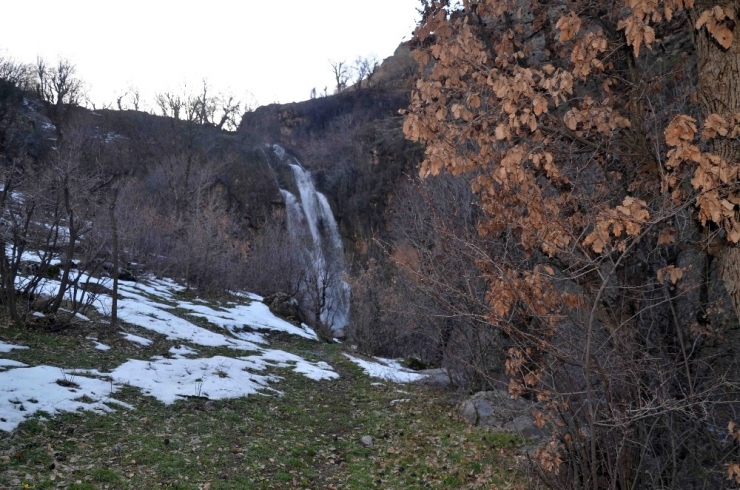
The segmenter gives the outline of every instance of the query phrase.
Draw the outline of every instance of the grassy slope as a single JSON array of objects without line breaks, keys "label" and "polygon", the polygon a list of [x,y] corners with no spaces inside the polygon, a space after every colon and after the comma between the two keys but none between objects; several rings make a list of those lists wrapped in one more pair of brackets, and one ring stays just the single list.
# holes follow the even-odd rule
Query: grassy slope
[{"label": "grassy slope", "polygon": [[[115,396],[137,407],[132,412],[120,409],[106,416],[82,411],[45,420],[34,417],[10,434],[0,432],[0,488],[68,488],[73,489],[122,488],[242,489],[247,488],[518,488],[523,476],[514,471],[514,448],[520,442],[512,436],[468,428],[459,420],[446,394],[423,386],[386,384],[378,385],[341,354],[343,347],[283,337],[270,345],[314,360],[327,360],[341,376],[339,380],[316,382],[283,368],[272,372],[285,378],[273,387],[283,392],[222,401],[187,399],[167,407],[129,387]],[[146,349],[126,341],[107,327],[87,323],[56,334],[12,328],[0,329],[0,339],[26,345],[32,348],[1,355],[34,365],[43,363],[66,368],[112,368],[132,357],[143,359],[165,352],[176,343],[146,332],[156,342]],[[234,350],[197,348],[201,355],[242,355]],[[113,348],[108,352],[97,351],[85,337],[92,335]],[[366,448],[358,441],[366,434],[374,439],[374,447]]]}]

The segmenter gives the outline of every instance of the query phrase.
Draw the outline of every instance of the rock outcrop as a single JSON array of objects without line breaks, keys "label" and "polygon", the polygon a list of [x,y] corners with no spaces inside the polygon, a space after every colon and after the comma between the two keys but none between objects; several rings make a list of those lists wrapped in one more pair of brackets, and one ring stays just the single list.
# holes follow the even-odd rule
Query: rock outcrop
[{"label": "rock outcrop", "polygon": [[286,293],[280,292],[264,297],[263,301],[269,308],[271,312],[277,316],[299,325],[304,321],[304,315],[297,300]]},{"label": "rock outcrop", "polygon": [[514,400],[508,392],[501,390],[479,392],[459,405],[459,411],[464,420],[469,424],[473,426],[485,427],[514,433],[528,439],[542,439],[548,436],[546,428],[538,428],[534,423],[532,413],[537,408],[537,404],[520,398]]}]

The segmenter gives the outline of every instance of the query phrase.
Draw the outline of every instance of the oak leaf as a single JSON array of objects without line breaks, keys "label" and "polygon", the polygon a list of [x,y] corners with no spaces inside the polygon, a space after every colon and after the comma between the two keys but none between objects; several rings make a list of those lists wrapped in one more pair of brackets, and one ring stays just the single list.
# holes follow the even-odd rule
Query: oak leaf
[{"label": "oak leaf", "polygon": [[538,116],[548,111],[548,104],[545,98],[538,94],[533,100],[533,109],[534,113]]},{"label": "oak leaf", "polygon": [[727,480],[735,481],[735,483],[740,484],[740,464],[735,462],[729,464],[727,472],[728,476],[727,475]]},{"label": "oak leaf", "polygon": [[730,420],[728,424],[728,431],[734,440],[735,439],[736,441],[740,441],[740,429],[736,423],[732,420]]},{"label": "oak leaf", "polygon": [[700,15],[695,25],[696,30],[700,30],[703,26],[724,49],[729,49],[733,41],[733,34],[728,24],[725,20],[734,21],[734,13],[729,9],[724,9],[720,6],[715,6],[711,9],[704,10]]},{"label": "oak leaf", "polygon": [[572,11],[568,16],[561,17],[556,24],[556,28],[560,30],[559,42],[563,43],[573,38],[580,29],[581,25],[581,19]]},{"label": "oak leaf", "polygon": [[532,413],[534,420],[534,425],[539,428],[541,429],[545,426],[548,419],[546,415],[542,412],[538,410],[534,410]]},{"label": "oak leaf", "polygon": [[671,146],[678,146],[693,139],[697,131],[696,120],[689,116],[682,114],[674,118],[665,129],[664,134],[667,144]]},{"label": "oak leaf", "polygon": [[673,265],[670,265],[659,269],[657,275],[660,282],[665,284],[666,280],[670,280],[672,284],[676,284],[683,276],[684,270]]},{"label": "oak leaf", "polygon": [[706,140],[715,138],[717,135],[724,136],[728,135],[728,123],[726,119],[717,114],[710,114],[704,122],[702,134],[702,139]]},{"label": "oak leaf", "polygon": [[672,227],[668,227],[663,229],[660,233],[658,237],[658,245],[670,245],[675,243],[677,230]]}]

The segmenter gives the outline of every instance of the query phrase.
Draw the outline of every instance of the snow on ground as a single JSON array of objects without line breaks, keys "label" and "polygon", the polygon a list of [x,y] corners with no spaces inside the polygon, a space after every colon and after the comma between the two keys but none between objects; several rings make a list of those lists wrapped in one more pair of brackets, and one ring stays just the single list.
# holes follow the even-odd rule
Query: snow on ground
[{"label": "snow on ground", "polygon": [[169,353],[172,354],[173,358],[179,359],[188,356],[192,356],[197,355],[197,351],[194,350],[186,346],[180,345],[178,346],[174,346],[169,349]]},{"label": "snow on ground", "polygon": [[317,335],[309,328],[303,329],[275,316],[269,311],[269,307],[260,301],[252,301],[248,304],[242,305],[227,306],[222,309],[226,311],[216,310],[206,305],[183,301],[179,301],[178,307],[191,311],[193,316],[205,318],[208,322],[225,328],[236,335],[236,330],[246,325],[259,330],[281,331],[312,340],[318,340]]},{"label": "snow on ground", "polygon": [[89,340],[92,340],[95,344],[95,349],[103,351],[107,351],[111,349],[111,347],[105,344],[98,342],[97,338],[93,337],[85,337]]},{"label": "snow on ground", "polygon": [[0,340],[0,353],[5,353],[9,352],[14,349],[18,349],[19,350],[24,349],[28,349],[28,347],[24,346],[15,345],[6,343]]},{"label": "snow on ground", "polygon": [[364,370],[368,376],[382,379],[398,383],[405,383],[418,381],[426,377],[426,375],[415,372],[402,366],[401,364],[394,360],[379,358],[373,358],[376,362],[372,362],[344,353],[345,356]]},{"label": "snow on ground", "polygon": [[120,332],[123,337],[127,340],[131,342],[136,343],[145,347],[151,345],[153,341],[149,339],[129,333],[125,332]]},{"label": "snow on ground", "polygon": [[[267,342],[263,334],[247,331],[251,328],[259,330],[277,330],[310,339],[318,339],[309,327],[299,328],[274,316],[255,294],[240,293],[249,303],[211,307],[202,300],[180,301],[175,295],[182,287],[167,279],[150,279],[145,283],[121,283],[118,318],[129,324],[164,335],[169,339],[195,346],[225,347],[249,352],[254,354],[237,358],[218,356],[207,358],[191,358],[199,353],[190,346],[180,344],[170,349],[171,358],[156,356],[147,360],[131,359],[107,374],[92,370],[63,370],[58,367],[46,366],[29,367],[17,361],[0,358],[0,430],[11,431],[27,417],[41,411],[52,415],[67,411],[87,410],[102,413],[111,412],[117,404],[129,409],[133,407],[111,398],[123,385],[139,387],[144,393],[168,405],[183,397],[198,396],[213,399],[242,397],[262,391],[280,392],[269,385],[282,379],[267,372],[270,368],[285,367],[316,381],[338,379],[338,374],[326,362],[312,362],[290,353],[263,347]],[[198,326],[169,312],[175,308],[187,311],[191,316],[203,318],[224,332],[215,332]],[[110,313],[111,297],[100,294],[91,305],[104,314]],[[151,339],[125,332],[120,332],[125,339],[143,346],[151,345]],[[60,283],[50,278],[43,283],[43,294],[54,295]],[[27,348],[0,341],[0,353]],[[111,349],[94,337],[87,337],[101,350]],[[76,291],[77,300],[89,299],[83,291]],[[94,282],[106,285],[106,279]],[[82,282],[89,279],[81,275]]]},{"label": "snow on ground", "polygon": [[[170,301],[170,296],[161,297],[161,302],[133,291],[140,288],[128,286],[119,290],[122,297],[118,301],[118,318],[122,321],[164,335],[170,340],[185,341],[199,345],[215,347],[227,347],[242,350],[258,350],[259,348],[255,342],[260,343],[264,342],[264,337],[257,335],[250,339],[228,337],[224,335],[198,326],[167,311],[173,307],[165,302]],[[109,314],[111,307],[111,297],[102,295],[94,305],[102,314]]]},{"label": "snow on ground", "polygon": [[244,357],[240,359],[250,362],[253,369],[262,370],[269,366],[284,367],[293,367],[294,371],[317,381],[337,378],[340,376],[333,371],[330,365],[322,361],[314,363],[306,360],[296,355],[278,350],[263,350],[260,355]]},{"label": "snow on ground", "polygon": [[167,309],[178,308],[186,310],[193,316],[204,318],[210,323],[226,329],[234,335],[246,341],[260,343],[265,343],[264,337],[258,333],[239,331],[244,327],[260,330],[282,331],[308,339],[318,340],[316,334],[309,327],[300,328],[288,322],[273,315],[259,297],[248,293],[238,295],[249,300],[249,304],[235,304],[223,305],[215,309],[206,304],[202,300],[188,301],[175,299],[174,293],[184,289],[167,279],[149,279],[148,284],[136,283],[119,283],[119,292],[122,296],[139,301],[153,301],[149,298],[144,297],[142,293],[157,297],[170,303],[174,302],[175,306],[156,302],[158,307]]},{"label": "snow on ground", "polygon": [[250,395],[266,389],[270,390],[268,383],[278,381],[277,377],[250,373],[246,369],[251,368],[250,363],[237,359],[221,356],[215,356],[210,358],[196,359],[163,359],[154,361],[130,360],[117,368],[110,374],[116,381],[140,388],[144,394],[155,397],[164,404],[170,404],[184,397],[205,397],[209,399],[235,398]]},{"label": "snow on ground", "polygon": [[[92,321],[88,317],[78,312],[73,314],[75,315],[74,316],[79,319],[83,321]],[[71,311],[60,307],[59,311],[62,311],[68,313],[74,313]]]},{"label": "snow on ground", "polygon": [[39,411],[54,415],[61,412],[73,412],[79,410],[86,410],[102,412],[109,412],[113,410],[108,404],[116,404],[129,408],[133,407],[108,397],[111,392],[111,385],[109,381],[72,374],[52,366],[38,366],[12,369],[0,372],[0,430],[12,431],[29,416]]},{"label": "snow on ground", "polygon": [[17,367],[27,367],[27,365],[23,363],[17,361],[5,359],[0,359],[0,370],[4,370],[8,368]]}]

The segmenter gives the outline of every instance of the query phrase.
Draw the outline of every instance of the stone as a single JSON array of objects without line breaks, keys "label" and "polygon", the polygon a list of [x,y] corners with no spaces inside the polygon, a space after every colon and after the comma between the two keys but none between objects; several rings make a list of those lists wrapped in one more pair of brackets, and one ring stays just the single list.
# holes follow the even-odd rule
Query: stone
[{"label": "stone", "polygon": [[531,413],[539,406],[536,402],[520,399],[513,399],[509,393],[503,390],[493,390],[491,391],[479,392],[461,403],[459,407],[460,416],[471,426],[485,427],[512,432],[530,439],[536,439],[546,437],[548,432],[535,426]]},{"label": "stone", "polygon": [[360,440],[361,444],[365,446],[366,447],[372,447],[373,445],[373,441],[371,436],[367,435],[364,435]]},{"label": "stone", "polygon": [[286,293],[279,292],[263,298],[263,303],[266,304],[272,313],[279,317],[293,322],[299,325],[304,321],[304,316],[297,300]]},{"label": "stone", "polygon": [[528,439],[539,439],[544,438],[548,435],[544,430],[539,428],[534,425],[534,421],[532,415],[520,415],[504,425],[504,429]]},{"label": "stone", "polygon": [[478,420],[478,416],[475,404],[472,400],[467,400],[462,403],[460,409],[460,413],[464,420],[470,425],[477,425]]},{"label": "stone", "polygon": [[423,382],[427,384],[443,387],[451,385],[451,380],[449,375],[446,369],[442,368],[435,368],[431,369],[425,369],[418,371],[421,374],[427,375]]},{"label": "stone", "polygon": [[484,427],[497,427],[502,425],[503,421],[500,417],[497,417],[491,404],[484,398],[479,398],[473,402],[477,415],[477,425]]}]

